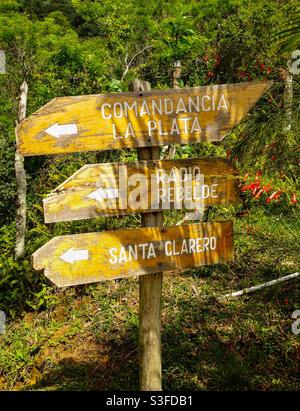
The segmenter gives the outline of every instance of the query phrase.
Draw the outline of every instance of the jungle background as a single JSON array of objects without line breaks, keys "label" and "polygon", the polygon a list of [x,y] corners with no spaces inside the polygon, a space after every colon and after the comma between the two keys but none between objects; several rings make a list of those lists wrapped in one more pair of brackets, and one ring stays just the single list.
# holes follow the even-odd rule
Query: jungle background
[{"label": "jungle background", "polygon": [[[299,279],[293,280],[235,298],[220,301],[219,296],[297,272],[299,251],[299,137],[299,75],[293,71],[293,52],[299,48],[299,7],[296,1],[266,0],[146,0],[0,0],[0,49],[6,54],[6,74],[0,74],[0,309],[6,313],[6,333],[0,336],[0,390],[138,390],[138,278],[58,289],[31,266],[31,254],[56,235],[140,227],[140,215],[86,220],[45,225],[43,218],[42,199],[85,164],[137,160],[137,151],[133,149],[31,157],[25,158],[27,189],[27,219],[24,258],[15,258],[17,195],[15,168],[15,126],[18,116],[21,84],[26,80],[28,87],[27,117],[56,97],[129,91],[131,82],[137,77],[150,82],[153,89],[173,88],[175,66],[179,60],[182,68],[178,81],[180,87],[272,80],[273,85],[238,126],[233,129],[221,143],[200,143],[176,147],[175,158],[217,156],[226,158],[239,170],[241,178],[241,201],[239,205],[214,207],[205,214],[206,221],[232,220],[234,224],[235,259],[233,263],[198,268],[164,275],[162,313],[163,390],[299,390],[300,340],[291,330],[293,312],[300,308]],[[174,225],[183,218],[184,212],[165,212],[164,225]]]}]

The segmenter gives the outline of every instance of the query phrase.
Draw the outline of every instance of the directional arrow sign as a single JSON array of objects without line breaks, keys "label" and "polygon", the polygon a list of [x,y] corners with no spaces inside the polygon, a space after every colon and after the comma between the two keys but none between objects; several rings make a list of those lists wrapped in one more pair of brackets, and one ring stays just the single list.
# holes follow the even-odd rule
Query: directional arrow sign
[{"label": "directional arrow sign", "polygon": [[77,126],[76,124],[72,124],[60,125],[57,123],[55,123],[55,124],[46,129],[45,132],[51,136],[56,137],[54,138],[59,138],[63,136],[66,136],[77,135]]},{"label": "directional arrow sign", "polygon": [[[44,270],[44,274],[57,286],[67,286],[94,282],[172,270],[182,268],[228,262],[233,260],[233,239],[232,222],[221,222],[219,223],[207,223],[168,227],[159,227],[81,234],[67,236],[55,237],[33,254],[33,267],[38,270]],[[85,253],[76,254],[80,250]]]},{"label": "directional arrow sign", "polygon": [[244,116],[270,86],[270,82],[229,84],[200,87],[114,94],[64,97],[54,99],[20,124],[16,130],[18,152],[24,156],[73,152],[154,146],[177,143],[184,144],[205,141],[220,141]]},{"label": "directional arrow sign", "polygon": [[79,261],[88,260],[88,250],[84,249],[85,250],[74,250],[74,248],[72,247],[59,257],[62,259],[62,260],[71,264],[72,264],[76,261]]},{"label": "directional arrow sign", "polygon": [[[43,200],[45,222],[49,223],[61,221],[67,221],[120,214],[139,212],[150,212],[167,209],[199,209],[198,205],[201,200],[204,206],[222,204],[231,204],[239,202],[238,193],[239,178],[236,171],[225,158],[197,158],[195,159],[152,161],[146,161],[123,163],[113,163],[90,165],[84,166]],[[202,175],[204,180],[199,181]]]},{"label": "directional arrow sign", "polygon": [[118,189],[112,188],[102,189],[104,188],[100,188],[85,196],[88,198],[90,198],[96,200],[97,202],[101,202],[105,199],[113,199],[118,198]]}]

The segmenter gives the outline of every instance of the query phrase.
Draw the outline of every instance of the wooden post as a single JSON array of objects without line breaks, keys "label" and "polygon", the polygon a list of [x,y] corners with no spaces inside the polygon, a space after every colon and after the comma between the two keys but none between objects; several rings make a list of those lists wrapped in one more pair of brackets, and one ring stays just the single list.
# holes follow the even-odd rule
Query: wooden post
[{"label": "wooden post", "polygon": [[[180,79],[182,67],[181,68],[181,63],[180,61],[176,61],[174,64],[173,79],[173,87],[174,89],[178,89],[180,88],[179,86],[178,79]],[[176,150],[176,144],[174,144],[169,147],[168,145],[164,146],[161,153],[161,159],[166,158],[174,158]],[[168,149],[169,149],[167,156],[165,158],[165,154]]]},{"label": "wooden post", "polygon": [[[161,315],[162,273],[156,273],[154,274],[139,276],[139,350],[140,372],[140,391],[162,391],[162,371],[161,348]],[[154,227],[163,225],[163,212],[156,212],[152,213],[142,214],[142,227]],[[159,146],[145,148],[138,148],[138,160],[154,160],[159,159]],[[151,89],[151,83],[135,79],[132,84],[133,90],[142,93]]]},{"label": "wooden post", "polygon": [[[179,86],[178,79],[180,79],[182,69],[181,67],[181,63],[182,62],[178,61],[174,63],[173,82],[173,87],[174,89],[178,89],[180,88]],[[174,158],[176,150],[176,144],[172,145],[171,145],[169,149],[168,158]]]},{"label": "wooden post", "polygon": [[182,71],[181,63],[182,62],[178,61],[174,63],[173,81],[173,88],[177,89],[181,87],[179,87],[178,79],[180,79],[181,75],[181,69]]}]

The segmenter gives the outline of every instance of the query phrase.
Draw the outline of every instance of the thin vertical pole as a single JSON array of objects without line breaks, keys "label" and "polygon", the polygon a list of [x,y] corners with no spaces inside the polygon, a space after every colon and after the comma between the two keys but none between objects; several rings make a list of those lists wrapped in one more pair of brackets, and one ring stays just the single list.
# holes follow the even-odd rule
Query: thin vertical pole
[{"label": "thin vertical pole", "polygon": [[[139,350],[140,372],[140,391],[162,391],[162,371],[161,348],[161,315],[162,273],[155,273],[153,274],[139,276]],[[151,213],[142,214],[142,227],[155,227],[163,225],[163,212],[155,212]],[[159,159],[159,146],[146,148],[138,148],[138,156],[139,160],[154,160]],[[141,94],[145,91],[151,91],[151,83],[135,79],[133,82],[133,90]]]},{"label": "thin vertical pole", "polygon": [[[15,256],[16,259],[21,259],[24,257],[25,249],[26,217],[26,192],[27,188],[26,177],[26,172],[24,166],[24,157],[16,151],[14,163],[16,179],[17,189],[17,199],[16,222],[16,233]],[[20,98],[18,118],[17,124],[21,123],[26,117],[27,96],[28,90],[28,86],[25,80],[21,86],[20,93]]]}]

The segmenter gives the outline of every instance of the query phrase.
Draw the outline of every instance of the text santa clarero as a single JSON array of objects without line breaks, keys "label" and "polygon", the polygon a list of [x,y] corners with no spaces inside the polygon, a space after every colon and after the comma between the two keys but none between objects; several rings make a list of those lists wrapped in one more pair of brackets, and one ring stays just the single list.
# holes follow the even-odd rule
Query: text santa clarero
[{"label": "text santa clarero", "polygon": [[185,254],[196,254],[205,252],[209,252],[216,249],[217,243],[217,239],[214,235],[210,237],[186,238],[179,240],[167,240],[163,242],[163,246],[159,247],[153,242],[144,243],[110,248],[109,253],[110,256],[109,261],[110,264],[117,264],[127,263],[133,261],[147,260],[157,258],[159,254],[161,257],[181,256]]}]

